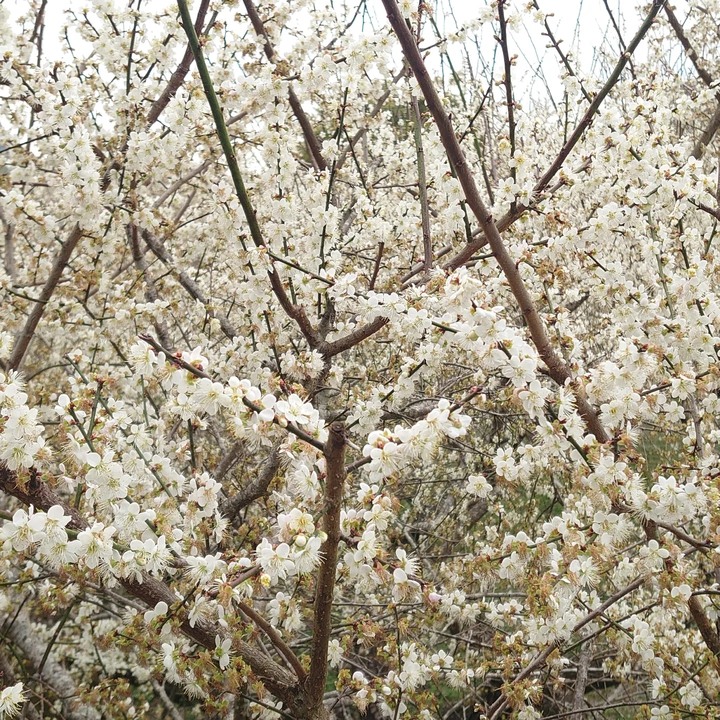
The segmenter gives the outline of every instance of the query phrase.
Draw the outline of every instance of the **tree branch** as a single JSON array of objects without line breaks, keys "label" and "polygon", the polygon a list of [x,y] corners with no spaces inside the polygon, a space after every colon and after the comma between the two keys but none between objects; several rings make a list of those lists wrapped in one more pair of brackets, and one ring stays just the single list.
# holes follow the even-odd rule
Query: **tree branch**
[{"label": "tree branch", "polygon": [[28,613],[24,608],[11,612],[1,625],[0,639],[13,643],[21,652],[23,656],[32,668],[34,677],[50,688],[60,701],[64,717],[70,720],[100,720],[102,713],[95,707],[82,702],[77,698],[80,692],[74,679],[64,667],[51,656],[45,657],[45,646],[38,641],[38,634]]},{"label": "tree branch", "polygon": [[686,54],[691,61],[698,75],[708,87],[713,87],[713,80],[709,73],[700,63],[700,59],[684,31],[682,26],[678,20],[669,2],[665,4],[664,9],[670,24],[677,37],[684,49]]},{"label": "tree branch", "polygon": [[[602,103],[618,81],[624,69],[640,43],[647,33],[660,10],[665,5],[665,0],[653,0],[652,8],[626,50],[620,57],[615,67],[605,83],[593,100],[576,127],[554,160],[533,188],[533,201],[537,200],[546,189],[592,122]],[[461,266],[488,242],[487,237],[481,237],[469,244],[446,264],[446,268],[452,270]],[[529,206],[518,205],[515,209],[511,209],[496,223],[501,232],[512,224],[528,210]],[[717,122],[720,126],[720,115]]]},{"label": "tree branch", "polygon": [[48,303],[53,294],[72,253],[83,234],[80,228],[76,223],[63,244],[54,261],[50,273],[35,305],[27,319],[25,324],[15,341],[12,352],[7,364],[8,369],[13,370],[19,369],[31,341]]},{"label": "tree branch", "polygon": [[237,601],[238,606],[244,614],[262,630],[279,652],[288,662],[295,672],[300,682],[303,682],[307,676],[305,671],[296,655],[291,649],[283,640],[275,628],[257,613],[253,608],[242,601]]},{"label": "tree branch", "polygon": [[276,448],[270,454],[263,464],[261,469],[257,475],[255,481],[244,487],[222,504],[221,513],[232,522],[240,511],[252,502],[265,494],[269,485],[275,477],[280,466],[280,455]]},{"label": "tree branch", "polygon": [[[497,226],[479,194],[472,173],[455,134],[449,117],[444,109],[415,41],[394,0],[383,0],[388,18],[402,46],[405,56],[413,71],[435,121],[443,144],[463,189],[468,204],[476,218],[502,270],[524,318],[538,353],[547,366],[551,376],[559,386],[563,386],[572,379],[569,369],[553,349],[543,323],[514,261],[506,249]],[[606,442],[609,438],[595,411],[585,398],[579,387],[575,393],[578,411],[599,442]]]},{"label": "tree branch", "polygon": [[323,528],[327,538],[321,549],[322,559],[318,574],[314,613],[314,631],[310,671],[305,685],[310,713],[321,711],[327,671],[328,647],[332,625],[332,606],[336,575],[338,548],[340,540],[340,517],[345,475],[344,457],[347,443],[345,426],[337,421],[331,425],[324,452],[326,463],[326,471]]},{"label": "tree branch", "polygon": [[209,317],[217,319],[224,334],[231,339],[237,336],[237,332],[226,316],[215,312],[210,306],[210,302],[195,281],[185,272],[176,268],[171,257],[160,241],[147,230],[142,230],[142,236],[149,249],[168,267],[173,270],[179,283],[188,293],[191,297],[204,305]]},{"label": "tree branch", "polygon": [[[587,615],[573,627],[571,634],[576,633],[596,618],[602,615],[609,608],[623,598],[644,584],[645,578],[640,576],[613,595]],[[549,645],[543,650],[521,671],[512,679],[511,684],[518,683],[543,666],[554,650],[561,646],[555,641]],[[497,719],[509,702],[503,693],[488,710],[487,717],[491,720]]]},{"label": "tree branch", "polygon": [[[294,114],[300,125],[311,156],[316,169],[323,171],[328,167],[321,150],[321,145],[307,116],[295,92],[291,83],[289,83],[288,95],[290,104]],[[269,61],[274,62],[275,52],[263,23],[252,0],[243,0],[245,6],[254,29],[257,35],[264,40],[264,51]]]},{"label": "tree branch", "polygon": [[[163,353],[168,361],[194,375],[198,377],[211,379],[211,376],[183,360],[179,353],[175,353],[165,348],[149,335],[141,334],[138,337],[159,352]],[[303,430],[293,423],[282,424],[282,427],[293,434],[299,439],[320,450],[324,450],[324,445],[318,440]],[[262,412],[262,407],[247,398],[243,398],[242,402],[248,408],[258,413]],[[279,424],[278,418],[274,418],[273,422]]]},{"label": "tree branch", "polygon": [[[172,75],[167,85],[161,94],[153,104],[148,114],[147,121],[148,126],[154,124],[182,84],[191,66],[193,59],[193,52],[189,43],[178,66]],[[209,6],[210,0],[201,0],[201,4],[194,25],[195,31],[198,36],[201,34],[203,24]]]},{"label": "tree branch", "polygon": [[418,169],[418,183],[421,214],[421,223],[423,242],[423,255],[424,259],[423,268],[426,273],[430,272],[432,268],[433,255],[428,202],[427,183],[424,150],[422,140],[422,121],[418,99],[413,95],[411,99],[415,123],[415,140]]}]

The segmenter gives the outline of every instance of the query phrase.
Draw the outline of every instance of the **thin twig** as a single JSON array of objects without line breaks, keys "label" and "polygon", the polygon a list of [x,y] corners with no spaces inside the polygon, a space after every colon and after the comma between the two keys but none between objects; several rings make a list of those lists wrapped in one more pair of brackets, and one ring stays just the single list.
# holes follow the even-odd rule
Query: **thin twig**
[{"label": "thin twig", "polygon": [[[131,222],[127,225],[126,230],[129,237],[133,259],[134,262],[143,279],[145,286],[145,297],[148,302],[156,302],[159,297],[154,279],[151,273],[145,256],[140,247],[139,231],[137,225]],[[171,344],[170,337],[166,322],[157,316],[154,321],[154,325],[161,342],[168,348]]]},{"label": "thin twig", "polygon": [[[500,45],[503,58],[504,72],[503,83],[505,90],[505,97],[507,109],[508,128],[508,132],[510,144],[510,156],[514,159],[516,147],[516,132],[514,112],[514,103],[511,74],[512,62],[509,51],[509,44],[507,32],[507,22],[505,16],[505,5],[508,0],[499,0],[497,4],[497,8],[500,31]],[[514,164],[510,168],[511,179],[516,182],[517,176],[517,170]],[[515,211],[516,201],[511,202],[511,211]]]},{"label": "thin twig", "polygon": [[415,139],[418,170],[418,182],[423,244],[424,269],[427,274],[431,271],[433,259],[432,240],[430,230],[430,215],[429,211],[425,159],[422,138],[422,120],[417,96],[413,95],[411,99],[415,122]]},{"label": "thin twig", "polygon": [[237,601],[238,606],[244,614],[262,630],[279,652],[288,662],[295,672],[300,682],[304,681],[307,675],[302,665],[296,655],[282,639],[278,632],[261,616],[250,606],[242,601]]},{"label": "thin twig", "polygon": [[[596,618],[602,615],[609,608],[623,598],[644,584],[645,578],[639,577],[615,593],[599,606],[587,615],[573,627],[571,634],[576,633]],[[526,678],[544,665],[547,659],[561,644],[557,642],[553,642],[542,651],[521,671],[514,677],[509,686],[513,686]],[[508,702],[507,697],[503,693],[489,709],[487,713],[488,720],[495,720],[505,708]]]}]

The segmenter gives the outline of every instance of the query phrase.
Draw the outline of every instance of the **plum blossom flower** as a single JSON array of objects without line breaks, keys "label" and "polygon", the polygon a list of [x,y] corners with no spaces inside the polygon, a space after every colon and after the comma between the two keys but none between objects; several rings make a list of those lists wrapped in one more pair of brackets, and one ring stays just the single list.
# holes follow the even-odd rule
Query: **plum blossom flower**
[{"label": "plum blossom flower", "polygon": [[221,559],[221,554],[217,553],[213,555],[199,556],[186,556],[185,561],[187,565],[186,573],[191,580],[195,583],[206,584],[214,577],[226,571],[227,567],[227,563]]},{"label": "plum blossom flower", "polygon": [[295,550],[293,558],[295,565],[295,572],[298,574],[305,574],[310,572],[315,569],[322,559],[320,549],[324,541],[324,533],[321,535],[317,535],[307,538],[303,535],[298,535],[295,540],[294,547]]},{"label": "plum blossom flower", "polygon": [[45,445],[45,441],[42,436],[43,428],[37,421],[37,409],[27,407],[27,394],[22,391],[22,384],[15,373],[9,373],[7,376],[0,372],[0,424],[5,417],[4,424],[0,425],[0,461],[4,462],[11,471],[31,467],[35,462],[38,455]]},{"label": "plum blossom flower", "polygon": [[296,394],[292,394],[285,400],[281,400],[275,403],[275,413],[287,423],[292,423],[299,426],[305,425],[311,422],[318,413],[311,404],[304,401],[301,397]]},{"label": "plum blossom flower", "polygon": [[485,498],[494,490],[483,474],[469,475],[466,485],[466,491],[470,494],[481,498]]},{"label": "plum blossom flower", "polygon": [[143,616],[145,622],[149,624],[155,619],[160,617],[164,617],[168,612],[168,607],[167,603],[163,601],[159,601],[154,608],[145,612]]},{"label": "plum blossom flower", "polygon": [[195,412],[199,414],[205,413],[212,416],[216,415],[218,411],[221,407],[229,407],[231,403],[231,399],[225,392],[225,388],[223,384],[219,382],[215,382],[208,378],[200,378],[195,384],[190,399],[190,403]]},{"label": "plum blossom flower", "polygon": [[592,557],[588,556],[581,556],[576,558],[570,563],[569,570],[571,578],[580,586],[588,585],[592,586],[596,585],[599,579],[599,572]]},{"label": "plum blossom flower", "polygon": [[12,521],[4,524],[2,531],[2,538],[11,545],[16,552],[21,552],[25,550],[34,543],[39,542],[42,538],[41,534],[46,522],[46,515],[42,512],[34,513],[34,509],[31,505],[27,512],[23,509],[19,509],[13,514]]},{"label": "plum blossom flower", "polygon": [[158,356],[148,344],[143,342],[137,342],[130,347],[128,354],[128,360],[133,367],[136,373],[143,377],[149,377],[153,375],[156,367],[159,363],[163,363],[165,359],[163,355]]},{"label": "plum blossom flower", "polygon": [[182,682],[178,671],[177,662],[177,654],[174,642],[167,642],[162,644],[161,648],[163,656],[163,667],[165,668],[168,679],[173,682],[178,683]]},{"label": "plum blossom flower", "polygon": [[102,457],[97,452],[92,452],[87,455],[86,462],[91,469],[87,472],[86,479],[87,483],[94,488],[94,493],[100,503],[104,504],[113,500],[125,498],[132,478],[124,472],[122,465],[114,459],[115,455],[112,450],[107,450]]},{"label": "plum blossom flower", "polygon": [[218,662],[219,667],[223,670],[227,669],[230,663],[230,651],[232,644],[232,638],[227,638],[223,639],[219,636],[215,636],[215,649],[214,654]]},{"label": "plum blossom flower", "polygon": [[276,548],[271,544],[267,538],[263,539],[256,549],[257,562],[262,568],[264,572],[269,578],[271,583],[286,579],[288,575],[293,575],[295,568],[295,562],[290,556],[290,546],[286,543],[280,543]]},{"label": "plum blossom flower", "polygon": [[12,718],[17,717],[20,713],[22,706],[26,699],[23,682],[19,682],[0,691],[0,718]]},{"label": "plum blossom flower", "polygon": [[277,519],[280,537],[284,540],[290,540],[296,535],[300,533],[307,535],[311,535],[315,530],[315,526],[312,515],[297,508],[293,508],[289,513],[280,513]]}]

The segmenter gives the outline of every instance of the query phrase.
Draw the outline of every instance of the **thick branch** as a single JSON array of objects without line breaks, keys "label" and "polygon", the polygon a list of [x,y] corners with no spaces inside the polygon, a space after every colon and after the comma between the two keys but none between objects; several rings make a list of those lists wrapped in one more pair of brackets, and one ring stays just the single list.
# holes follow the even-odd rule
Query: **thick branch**
[{"label": "thick branch", "polygon": [[[167,85],[161,94],[156,100],[148,113],[147,122],[148,126],[152,125],[159,117],[182,84],[191,66],[193,59],[193,52],[189,43],[178,66],[172,75]],[[209,6],[210,0],[202,0],[194,26],[196,34],[200,35],[206,14]]]},{"label": "thick branch", "polygon": [[331,630],[331,614],[336,575],[338,548],[340,540],[340,517],[345,473],[344,458],[347,441],[345,426],[341,423],[332,423],[324,452],[326,463],[326,471],[323,528],[327,538],[321,549],[322,560],[318,574],[314,613],[314,633],[310,671],[305,685],[309,712],[320,712],[327,673],[328,646]]},{"label": "thick branch", "polygon": [[715,111],[703,133],[695,145],[691,153],[693,157],[699,160],[702,156],[706,148],[712,140],[720,127],[720,101],[719,101]]},{"label": "thick branch", "polygon": [[42,316],[50,299],[73,252],[82,235],[79,225],[75,225],[62,246],[55,259],[47,280],[34,307],[30,313],[24,326],[16,339],[7,365],[8,369],[17,370],[20,366]]},{"label": "thick branch", "polygon": [[241,601],[237,601],[238,606],[243,613],[263,631],[278,651],[288,662],[301,682],[306,679],[306,673],[299,660],[291,648],[287,645],[278,632],[270,623],[261,616],[249,605]]},{"label": "thick branch", "polygon": [[330,342],[323,341],[318,344],[317,348],[320,353],[327,358],[337,355],[353,347],[374,334],[388,324],[389,320],[384,317],[379,317],[362,326],[342,337]]},{"label": "thick branch", "polygon": [[[321,145],[307,116],[291,84],[289,84],[288,96],[292,110],[301,127],[307,145],[316,168],[321,171],[327,169],[327,163],[322,154]],[[272,62],[275,55],[275,52],[262,21],[252,0],[243,1],[256,34],[264,40],[264,50],[268,59]]]},{"label": "thick branch", "polygon": [[271,453],[265,461],[255,480],[248,485],[242,488],[222,505],[221,512],[226,518],[232,522],[238,513],[253,501],[263,496],[266,492],[268,487],[276,475],[280,465],[280,455],[276,448]]},{"label": "thick branch", "polygon": [[[695,595],[691,595],[688,601],[688,607],[693,618],[706,645],[714,655],[716,668],[720,669],[720,635],[703,608],[699,598]],[[647,540],[657,540],[657,524],[653,521],[648,521],[643,524]],[[664,559],[664,566],[669,575],[675,570],[675,565],[671,557]]]},{"label": "thick branch", "polygon": [[[442,142],[463,189],[468,204],[476,218],[504,274],[526,323],[538,353],[547,366],[551,377],[561,386],[572,380],[569,369],[553,349],[539,314],[514,261],[506,249],[497,226],[480,196],[470,168],[455,134],[449,117],[444,109],[415,41],[394,0],[383,0],[388,18],[402,46],[405,55],[421,88],[440,134]],[[599,442],[607,442],[608,436],[591,405],[586,400],[583,393],[578,389],[576,396],[578,411]]]}]

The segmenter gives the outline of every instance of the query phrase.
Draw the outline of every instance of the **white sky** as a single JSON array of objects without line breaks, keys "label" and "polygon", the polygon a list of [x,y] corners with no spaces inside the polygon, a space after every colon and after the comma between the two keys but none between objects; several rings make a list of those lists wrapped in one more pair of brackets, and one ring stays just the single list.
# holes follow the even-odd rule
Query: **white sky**
[{"label": "white sky", "polygon": [[[554,14],[549,23],[563,50],[571,53],[582,75],[597,74],[600,81],[608,71],[595,63],[598,48],[611,49],[614,59],[619,55],[619,45],[616,33],[610,23],[604,0],[538,0],[541,11]],[[542,37],[536,24],[527,22],[525,27],[511,36],[512,52],[519,56],[514,81],[518,95],[530,88],[540,96],[546,95],[545,82],[558,100],[562,93],[555,50],[546,48],[548,38]],[[63,61],[57,34],[63,22],[63,12],[70,8],[78,9],[83,6],[75,0],[48,0],[46,10],[46,26],[44,38],[44,52],[49,59]],[[633,37],[642,20],[642,8],[649,4],[643,0],[606,0],[619,24],[626,44]],[[451,6],[455,17],[461,23],[472,16],[476,9],[486,6],[489,0],[434,0],[436,21],[440,28],[455,29],[454,21],[445,18]],[[27,8],[28,0],[0,0],[1,4],[16,17]],[[481,47],[486,48],[489,59],[498,47],[490,32],[486,32]],[[141,7],[158,6],[167,7],[173,5],[172,0],[144,0]],[[687,10],[687,0],[676,0],[675,4],[677,17],[684,18]],[[376,7],[374,13],[382,22],[383,16],[378,0],[369,0],[371,6]],[[510,6],[524,5],[527,0],[511,0]],[[642,44],[637,53],[641,59],[644,55]],[[431,30],[426,30],[426,39],[432,37]],[[119,6],[128,0],[116,0]]]}]

